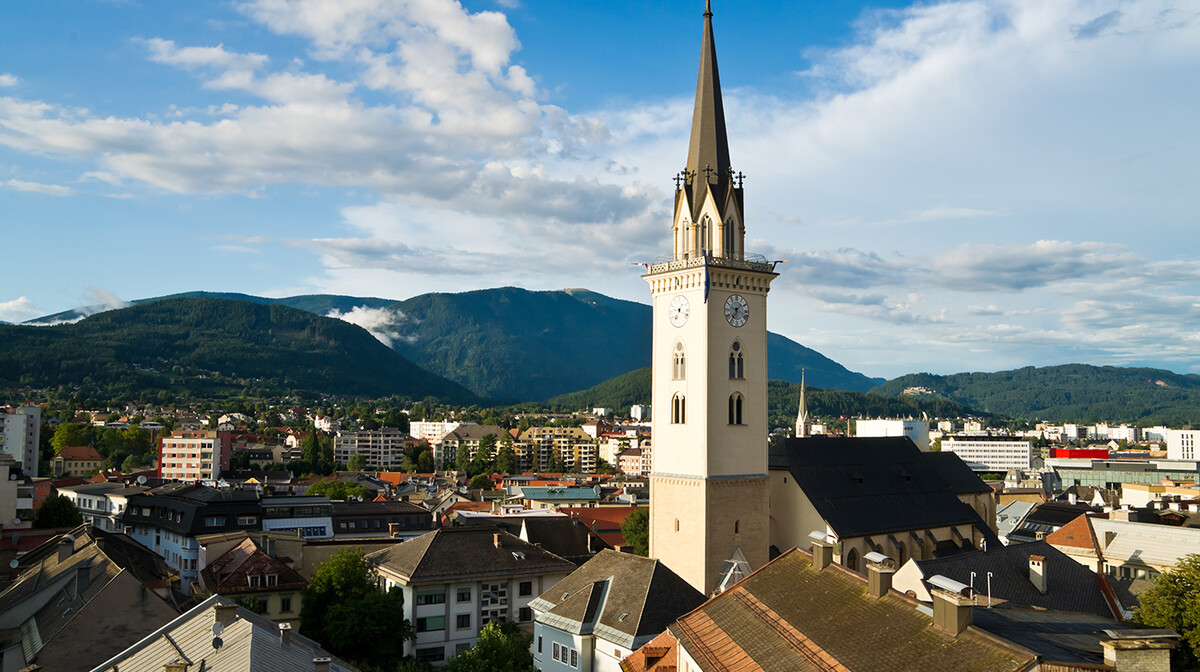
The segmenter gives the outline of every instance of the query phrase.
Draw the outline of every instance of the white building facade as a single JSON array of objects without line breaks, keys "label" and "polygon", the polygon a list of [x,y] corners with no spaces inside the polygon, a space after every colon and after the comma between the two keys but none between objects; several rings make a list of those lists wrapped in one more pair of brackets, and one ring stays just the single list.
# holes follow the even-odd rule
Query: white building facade
[{"label": "white building facade", "polygon": [[41,415],[41,409],[36,406],[24,406],[20,407],[5,407],[0,415],[0,451],[8,454],[20,463],[25,474],[30,477],[38,477]]},{"label": "white building facade", "polygon": [[869,420],[856,420],[855,425],[855,437],[888,437],[907,436],[923,451],[928,451],[930,447],[929,428],[929,423],[922,420],[873,419]]},{"label": "white building facade", "polygon": [[1011,469],[1028,470],[1035,468],[1035,462],[1040,455],[1028,438],[1012,437],[965,437],[949,436],[943,438],[941,446],[942,451],[955,453],[974,470],[985,470],[1006,471]]}]

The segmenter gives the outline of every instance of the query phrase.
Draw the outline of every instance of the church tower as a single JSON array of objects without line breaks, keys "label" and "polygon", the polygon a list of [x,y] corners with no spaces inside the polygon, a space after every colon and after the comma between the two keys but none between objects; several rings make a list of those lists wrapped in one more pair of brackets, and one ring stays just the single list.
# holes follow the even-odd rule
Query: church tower
[{"label": "church tower", "polygon": [[712,593],[726,574],[759,568],[768,561],[767,371],[766,300],[775,265],[745,250],[742,175],[731,168],[712,25],[711,0],[707,0],[691,139],[686,166],[676,177],[672,254],[655,260],[644,277],[650,286],[653,306],[653,357],[654,459],[651,477],[650,553],[706,595]]}]

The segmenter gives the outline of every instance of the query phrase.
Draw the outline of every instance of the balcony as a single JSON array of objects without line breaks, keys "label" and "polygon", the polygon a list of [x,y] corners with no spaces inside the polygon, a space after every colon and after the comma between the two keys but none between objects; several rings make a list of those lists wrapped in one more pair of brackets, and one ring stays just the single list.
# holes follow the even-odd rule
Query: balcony
[{"label": "balcony", "polygon": [[707,266],[763,272],[772,272],[777,262],[768,262],[765,256],[759,254],[747,253],[738,258],[729,258],[717,256],[700,256],[676,260],[673,255],[662,255],[656,258],[650,265],[648,274],[653,274],[689,268],[704,267],[707,259]]}]

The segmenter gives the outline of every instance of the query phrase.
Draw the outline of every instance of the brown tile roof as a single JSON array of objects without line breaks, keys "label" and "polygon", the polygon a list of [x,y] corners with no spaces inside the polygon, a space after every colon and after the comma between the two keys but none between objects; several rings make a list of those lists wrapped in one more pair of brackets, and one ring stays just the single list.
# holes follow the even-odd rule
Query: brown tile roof
[{"label": "brown tile roof", "polygon": [[[251,539],[247,538],[239,544],[208,564],[201,572],[200,581],[210,593],[227,594],[262,592],[272,592],[289,589],[299,589],[307,586],[307,581],[297,572],[278,559],[271,556],[259,549]],[[276,585],[267,586],[265,576],[271,574],[277,576]],[[262,577],[258,586],[251,587],[248,580],[252,576]]]},{"label": "brown tile roof", "polygon": [[677,657],[678,641],[669,631],[665,631],[651,641],[621,661],[620,665],[622,672],[677,672]]},{"label": "brown tile roof", "polygon": [[1090,550],[1098,553],[1096,541],[1088,520],[1088,514],[1081,514],[1057,530],[1045,536],[1045,541],[1053,546],[1078,548]]},{"label": "brown tile roof", "polygon": [[88,460],[97,461],[104,459],[93,446],[66,446],[57,454],[65,460]]},{"label": "brown tile roof", "polygon": [[1034,654],[1004,645],[971,628],[956,637],[933,627],[931,618],[916,610],[916,602],[894,591],[879,599],[868,596],[865,578],[834,564],[822,571],[813,570],[810,555],[794,548],[670,626],[672,631],[689,654],[708,669],[727,669],[731,671],[859,670],[874,669],[905,670],[1022,670],[1035,661]]}]

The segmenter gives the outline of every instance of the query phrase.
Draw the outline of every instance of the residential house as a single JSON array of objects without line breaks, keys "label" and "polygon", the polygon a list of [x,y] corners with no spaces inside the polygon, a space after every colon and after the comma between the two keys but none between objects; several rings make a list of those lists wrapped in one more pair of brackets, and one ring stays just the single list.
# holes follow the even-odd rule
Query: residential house
[{"label": "residential house", "polygon": [[[476,458],[482,439],[487,436],[493,436],[496,442],[495,449],[499,449],[500,441],[507,432],[504,428],[492,425],[463,424],[445,433],[434,448],[433,455],[436,467],[440,469],[446,464],[457,459],[457,455],[460,447],[466,447],[472,460]],[[456,469],[463,470],[465,465],[455,464]]]},{"label": "residential house", "polygon": [[273,555],[274,545],[269,542],[265,549],[258,546],[252,538],[246,538],[238,545],[230,549],[201,569],[197,583],[193,588],[193,594],[202,597],[219,594],[229,598],[259,614],[279,623],[287,623],[297,629],[300,624],[301,593],[308,581],[287,563]]},{"label": "residential house", "polygon": [[128,535],[160,555],[178,579],[182,590],[188,591],[198,576],[198,537],[207,534],[240,530],[262,530],[261,511],[257,495],[253,492],[220,490],[198,485],[171,483],[129,497],[121,522]]},{"label": "residential house", "polygon": [[115,641],[129,646],[91,670],[97,672],[193,672],[199,670],[239,672],[358,672],[356,668],[329,654],[316,642],[301,635],[286,623],[276,623],[220,595],[214,595],[144,637],[123,637]]},{"label": "residential house", "polygon": [[143,486],[128,486],[122,483],[102,482],[62,487],[58,489],[59,494],[71,500],[87,523],[107,532],[124,532],[124,526],[122,519],[127,507],[129,497],[148,491],[150,488]]},{"label": "residential house", "polygon": [[548,672],[580,670],[587,672],[621,672],[621,661],[665,630],[671,622],[702,604],[706,597],[657,560],[609,550],[604,550],[530,603],[534,613],[534,662],[537,669]]},{"label": "residential house", "polygon": [[394,536],[407,539],[429,532],[435,527],[433,514],[427,509],[418,505],[401,501],[373,501],[359,502],[354,499],[343,502],[333,502],[332,520],[335,537],[353,537],[357,538]]},{"label": "residential house", "polygon": [[405,643],[405,655],[414,655],[418,660],[437,663],[452,657],[473,646],[482,627],[492,621],[533,622],[533,612],[529,602],[555,585],[577,567],[572,563],[506,532],[493,528],[471,526],[441,529],[366,556],[376,565],[387,589],[398,585],[404,592],[404,616],[413,624],[416,640]]},{"label": "residential house", "polygon": [[1045,502],[1038,505],[1026,515],[1020,526],[1009,535],[1010,541],[1014,542],[1025,543],[1037,540],[1055,531],[1084,513],[1098,512],[1098,509],[1089,504],[1081,503],[1072,504],[1067,502]]},{"label": "residential house", "polygon": [[361,456],[367,469],[379,471],[402,470],[406,453],[420,444],[420,440],[396,428],[385,427],[375,430],[342,430],[336,434],[334,446],[334,461],[343,464],[348,464],[352,456]]},{"label": "residential house", "polygon": [[547,471],[552,463],[552,456],[556,455],[564,470],[574,473],[593,473],[596,468],[598,453],[597,440],[587,434],[581,427],[545,426],[543,427],[532,427],[522,433],[514,445],[521,469],[531,469],[537,471]]},{"label": "residential house", "polygon": [[605,506],[595,507],[559,507],[559,512],[581,521],[613,548],[618,551],[631,552],[632,548],[627,543],[621,530],[622,523],[633,512],[646,507],[630,506]]},{"label": "residential house", "polygon": [[13,672],[35,665],[46,671],[88,669],[121,650],[127,640],[144,637],[180,613],[173,599],[167,567],[159,556],[127,537],[100,532],[84,525],[40,545],[16,561],[18,574],[13,584],[0,593],[0,669]]},{"label": "residential house", "polygon": [[69,446],[63,448],[53,459],[51,463],[51,471],[55,478],[75,476],[90,476],[101,469],[104,459],[93,446]]},{"label": "residential house", "polygon": [[219,479],[222,473],[230,468],[232,432],[226,431],[198,430],[181,430],[159,440],[158,476],[164,479],[195,482],[203,480],[212,481]]}]

